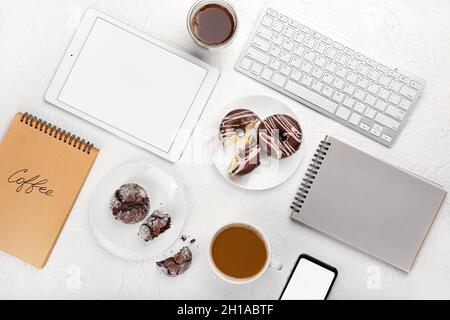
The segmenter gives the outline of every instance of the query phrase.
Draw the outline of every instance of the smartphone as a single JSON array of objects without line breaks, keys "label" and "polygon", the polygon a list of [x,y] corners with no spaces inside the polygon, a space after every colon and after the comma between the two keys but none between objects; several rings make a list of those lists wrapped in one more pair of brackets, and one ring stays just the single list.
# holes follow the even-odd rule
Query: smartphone
[{"label": "smartphone", "polygon": [[317,259],[306,254],[302,254],[298,259],[280,296],[279,300],[326,300],[338,274],[338,270],[335,268]]}]

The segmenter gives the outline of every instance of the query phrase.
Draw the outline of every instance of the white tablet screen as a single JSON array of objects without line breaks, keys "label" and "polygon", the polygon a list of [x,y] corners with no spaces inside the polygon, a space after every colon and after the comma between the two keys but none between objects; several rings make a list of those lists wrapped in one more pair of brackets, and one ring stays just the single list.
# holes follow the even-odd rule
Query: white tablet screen
[{"label": "white tablet screen", "polygon": [[134,34],[98,17],[57,100],[70,106],[153,146],[165,152],[169,151],[198,92],[207,74],[207,70],[168,51]]}]

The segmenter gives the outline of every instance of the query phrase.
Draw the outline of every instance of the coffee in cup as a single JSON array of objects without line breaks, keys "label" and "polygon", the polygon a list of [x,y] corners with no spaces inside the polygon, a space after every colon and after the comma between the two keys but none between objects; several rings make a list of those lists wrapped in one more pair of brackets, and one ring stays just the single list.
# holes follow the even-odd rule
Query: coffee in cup
[{"label": "coffee in cup", "polygon": [[223,47],[231,42],[236,32],[237,26],[237,19],[234,11],[230,4],[224,1],[198,1],[192,8],[188,16],[188,28],[191,36],[196,43],[205,48],[212,49]]},{"label": "coffee in cup", "polygon": [[[248,283],[260,277],[270,265],[271,251],[268,241],[261,231],[255,227],[244,223],[233,223],[223,227],[213,236],[210,246],[209,253],[210,263],[213,269],[218,276],[229,282],[239,284]],[[282,266],[274,267],[280,269]]]}]

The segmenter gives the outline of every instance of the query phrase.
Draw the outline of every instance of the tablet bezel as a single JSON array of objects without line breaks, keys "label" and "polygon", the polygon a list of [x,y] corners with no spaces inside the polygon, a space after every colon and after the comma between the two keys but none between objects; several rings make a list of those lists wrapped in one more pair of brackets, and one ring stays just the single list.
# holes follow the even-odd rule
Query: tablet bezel
[{"label": "tablet bezel", "polygon": [[[168,45],[163,42],[152,37],[147,34],[95,9],[89,8],[86,12],[57,70],[45,96],[46,101],[102,128],[127,141],[137,146],[147,150],[161,157],[174,163],[179,160],[201,115],[220,76],[220,71],[200,60]],[[71,72],[95,23],[100,18],[125,30],[174,54],[203,68],[207,71],[205,78],[189,110],[169,151],[165,152],[111,125],[59,100],[59,96],[64,87]]]}]

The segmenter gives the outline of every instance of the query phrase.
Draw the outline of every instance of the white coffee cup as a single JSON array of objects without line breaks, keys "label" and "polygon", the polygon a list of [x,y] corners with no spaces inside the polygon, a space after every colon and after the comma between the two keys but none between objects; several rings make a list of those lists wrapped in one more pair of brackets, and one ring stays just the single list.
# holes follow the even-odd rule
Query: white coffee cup
[{"label": "white coffee cup", "polygon": [[[227,224],[218,229],[211,239],[208,251],[208,255],[209,263],[213,271],[218,277],[227,282],[233,284],[247,284],[252,282],[258,279],[270,268],[280,271],[283,266],[271,260],[272,256],[270,244],[267,238],[263,232],[258,228],[252,224],[240,222],[233,223]],[[228,275],[222,272],[216,265],[213,259],[212,254],[212,247],[215,240],[219,234],[232,227],[243,227],[248,228],[257,234],[264,243],[266,248],[267,256],[266,260],[264,265],[258,273],[250,277],[246,278],[235,278]]]}]

